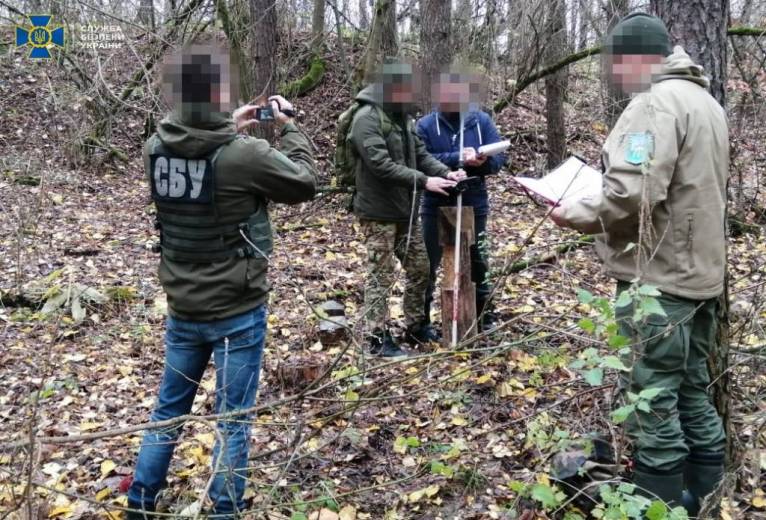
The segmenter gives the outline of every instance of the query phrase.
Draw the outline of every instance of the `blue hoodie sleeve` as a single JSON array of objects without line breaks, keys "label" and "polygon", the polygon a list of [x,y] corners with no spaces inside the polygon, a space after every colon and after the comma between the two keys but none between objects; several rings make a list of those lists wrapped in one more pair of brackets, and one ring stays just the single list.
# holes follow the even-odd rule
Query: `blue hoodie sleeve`
[{"label": "blue hoodie sleeve", "polygon": [[450,168],[457,168],[459,165],[459,152],[445,151],[437,151],[431,141],[429,134],[429,129],[428,124],[433,122],[430,127],[435,126],[435,119],[436,115],[432,114],[429,116],[422,117],[417,123],[417,133],[425,145],[427,150],[435,158]]},{"label": "blue hoodie sleeve", "polygon": [[[482,111],[481,116],[481,121],[482,133],[485,137],[484,144],[490,144],[500,142],[503,140],[490,116]],[[491,174],[495,174],[499,172],[501,168],[505,165],[507,158],[506,154],[502,153],[488,158],[489,169]]]}]

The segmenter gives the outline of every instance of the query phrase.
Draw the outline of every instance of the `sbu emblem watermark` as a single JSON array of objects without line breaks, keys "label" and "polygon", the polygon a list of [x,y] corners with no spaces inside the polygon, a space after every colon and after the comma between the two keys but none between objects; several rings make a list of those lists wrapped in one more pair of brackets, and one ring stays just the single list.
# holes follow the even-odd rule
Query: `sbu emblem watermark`
[{"label": "sbu emblem watermark", "polygon": [[54,47],[63,47],[65,40],[64,27],[51,27],[52,16],[48,15],[33,15],[28,17],[31,23],[31,28],[16,27],[16,45],[20,47],[27,45],[31,46],[29,57],[35,59],[47,59],[51,58],[50,49]]}]

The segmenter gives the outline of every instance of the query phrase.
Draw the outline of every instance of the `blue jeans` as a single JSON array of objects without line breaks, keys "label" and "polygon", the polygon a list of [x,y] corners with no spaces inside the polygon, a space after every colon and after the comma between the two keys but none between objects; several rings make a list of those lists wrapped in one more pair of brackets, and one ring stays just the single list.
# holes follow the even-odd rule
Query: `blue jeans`
[{"label": "blue jeans", "polygon": [[[167,321],[165,367],[158,400],[150,421],[162,421],[190,413],[199,383],[212,354],[216,370],[216,413],[252,407],[256,397],[266,330],[266,306],[262,305],[250,311],[227,319],[210,322],[192,322],[169,317]],[[249,430],[249,416],[245,415],[217,421],[218,440],[214,446],[212,468],[219,468],[209,492],[215,514],[232,514],[244,507],[243,496],[247,473]],[[182,425],[149,430],[144,434],[132,484],[128,492],[130,507],[154,510],[157,493],[165,487],[168,468]]]}]

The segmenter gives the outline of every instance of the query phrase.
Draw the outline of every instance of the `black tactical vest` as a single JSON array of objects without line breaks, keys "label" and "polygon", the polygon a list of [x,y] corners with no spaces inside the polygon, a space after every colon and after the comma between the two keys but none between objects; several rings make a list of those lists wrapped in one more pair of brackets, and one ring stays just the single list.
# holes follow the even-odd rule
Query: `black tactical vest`
[{"label": "black tactical vest", "polygon": [[160,249],[164,257],[172,261],[198,263],[211,263],[225,260],[232,257],[261,257],[267,260],[272,251],[271,227],[265,203],[259,204],[257,210],[244,221],[220,218],[215,200],[216,160],[219,153],[228,143],[223,144],[204,157],[192,159],[177,156],[165,148],[157,138],[150,157],[148,177],[154,202],[157,209],[157,226],[160,231]]}]

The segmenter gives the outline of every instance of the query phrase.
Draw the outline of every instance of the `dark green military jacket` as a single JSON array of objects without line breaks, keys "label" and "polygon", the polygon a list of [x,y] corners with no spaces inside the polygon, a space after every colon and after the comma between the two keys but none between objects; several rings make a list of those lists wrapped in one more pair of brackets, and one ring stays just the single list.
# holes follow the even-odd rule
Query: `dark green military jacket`
[{"label": "dark green military jacket", "polygon": [[[157,133],[148,140],[144,149],[145,169],[149,171],[151,154],[159,140],[165,149],[181,157],[190,158],[205,157],[221,147],[215,159],[215,174],[214,197],[216,209],[222,219],[246,221],[250,215],[267,206],[269,201],[292,204],[309,200],[314,196],[316,188],[316,171],[309,141],[292,123],[282,129],[280,150],[271,147],[267,141],[236,134],[234,123],[229,114],[218,113],[210,116],[207,121],[190,124],[176,113],[172,113],[159,124]],[[222,319],[246,312],[266,302],[270,286],[267,280],[268,261],[261,256],[233,257],[213,263],[196,263],[172,261],[163,254],[159,269],[160,282],[167,294],[169,311],[173,317],[193,321],[210,321]]]},{"label": "dark green military jacket", "polygon": [[391,131],[386,135],[383,130],[379,113],[373,105],[380,105],[374,90],[375,86],[371,85],[360,92],[355,98],[365,104],[354,115],[349,138],[359,159],[356,163],[355,180],[354,213],[360,218],[393,222],[404,222],[409,221],[413,205],[413,188],[420,190],[424,187],[428,176],[446,177],[450,170],[428,152],[417,134],[411,117],[387,113],[391,120]]}]

